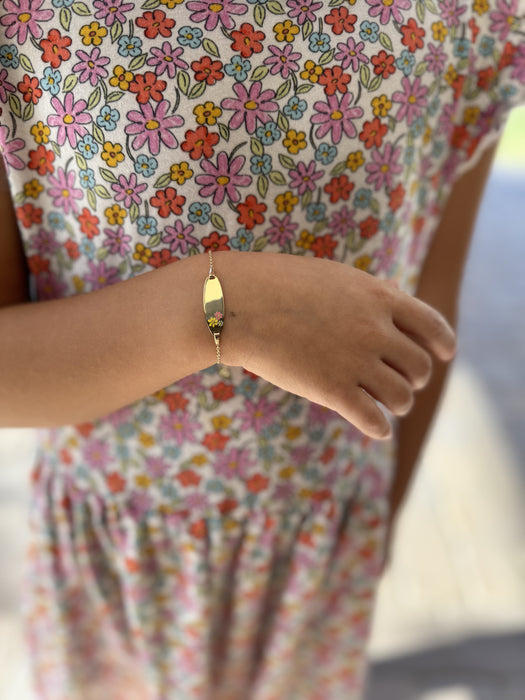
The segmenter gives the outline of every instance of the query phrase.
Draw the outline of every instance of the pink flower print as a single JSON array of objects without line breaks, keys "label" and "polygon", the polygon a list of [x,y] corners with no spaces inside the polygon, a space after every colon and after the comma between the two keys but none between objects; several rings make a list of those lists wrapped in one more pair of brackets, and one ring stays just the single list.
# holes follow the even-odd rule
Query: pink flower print
[{"label": "pink flower print", "polygon": [[454,119],[455,111],[455,106],[452,104],[445,104],[439,116],[437,134],[439,135],[446,134],[447,138],[451,135],[455,127]]},{"label": "pink flower print", "polygon": [[113,192],[116,192],[115,201],[119,202],[123,202],[123,206],[128,210],[133,201],[136,205],[140,205],[142,201],[140,195],[147,187],[146,183],[137,184],[137,176],[135,173],[131,173],[128,179],[123,175],[119,175],[118,182],[112,185]]},{"label": "pink flower print", "polygon": [[94,0],[93,4],[95,8],[98,8],[94,16],[97,19],[103,20],[107,27],[111,27],[115,21],[122,23],[126,23],[126,17],[124,13],[129,12],[135,8],[134,3],[124,3],[123,0]]},{"label": "pink flower print", "polygon": [[20,137],[9,142],[7,140],[9,131],[7,127],[3,125],[0,125],[0,150],[7,166],[7,172],[9,172],[9,166],[10,166],[17,170],[22,170],[25,166],[24,162],[14,153],[20,150],[26,145]]},{"label": "pink flower print", "polygon": [[251,468],[256,467],[256,462],[251,456],[248,448],[233,448],[228,451],[218,454],[214,462],[214,473],[221,476],[230,477],[239,477],[243,478],[248,476]]},{"label": "pink flower print", "polygon": [[71,146],[75,149],[77,142],[77,136],[81,138],[88,133],[87,128],[81,125],[92,122],[92,118],[89,112],[83,112],[87,105],[86,101],[81,99],[74,103],[73,92],[70,92],[65,95],[64,104],[56,97],[51,98],[51,104],[55,110],[56,114],[48,116],[47,122],[50,126],[59,127],[57,138],[57,143],[62,146],[67,138]]},{"label": "pink flower print", "polygon": [[9,28],[5,31],[6,38],[10,39],[16,35],[18,36],[16,40],[19,45],[23,45],[27,38],[28,32],[36,39],[41,38],[43,32],[38,22],[50,21],[54,14],[52,10],[39,10],[45,0],[20,0],[18,5],[12,0],[6,0],[3,4],[4,8],[4,12],[0,20],[0,24]]},{"label": "pink flower print", "polygon": [[287,12],[287,16],[292,19],[296,18],[297,24],[301,26],[308,20],[315,23],[316,16],[314,13],[321,8],[323,4],[314,0],[288,0],[286,4],[291,9]]},{"label": "pink flower print", "polygon": [[99,47],[94,47],[90,54],[82,50],[76,51],[76,57],[81,60],[72,67],[73,72],[80,73],[79,80],[81,83],[89,81],[94,88],[100,79],[108,77],[108,72],[104,67],[110,60],[108,57],[100,56],[101,51]]},{"label": "pink flower print", "polygon": [[447,57],[440,43],[434,46],[434,45],[430,43],[428,45],[428,52],[424,58],[424,59],[428,64],[428,70],[436,76],[440,74],[444,69]]},{"label": "pink flower print", "polygon": [[168,245],[172,253],[177,250],[181,250],[181,254],[186,255],[190,245],[195,246],[199,244],[199,240],[191,234],[195,227],[191,224],[185,226],[181,220],[177,219],[174,224],[174,226],[166,226],[164,230],[166,234],[162,237],[162,241]]},{"label": "pink flower print", "polygon": [[177,382],[177,386],[182,392],[195,395],[196,394],[203,389],[203,381],[201,375],[195,373],[186,377],[182,379]]},{"label": "pink flower print", "polygon": [[201,22],[205,21],[205,29],[209,31],[214,29],[220,21],[226,29],[233,29],[236,23],[231,19],[231,15],[244,15],[248,10],[247,6],[236,4],[230,0],[222,0],[219,4],[214,0],[193,0],[187,3],[186,7],[190,10],[194,11],[190,18],[193,22]]},{"label": "pink flower print", "polygon": [[253,429],[257,432],[277,421],[279,417],[279,408],[278,404],[269,402],[265,396],[255,402],[247,400],[242,410],[235,412],[234,417],[241,421],[240,430]]},{"label": "pink flower print", "polygon": [[518,0],[510,0],[510,4],[508,4],[503,0],[498,0],[497,4],[498,10],[490,12],[489,16],[492,21],[490,27],[490,32],[499,33],[499,39],[504,40],[506,39],[513,25],[516,21],[516,16],[518,12]]},{"label": "pink flower print", "polygon": [[310,444],[306,444],[293,448],[290,453],[290,460],[293,465],[300,466],[308,464],[311,458],[314,453],[314,447]]},{"label": "pink flower print", "polygon": [[203,197],[209,197],[213,195],[213,204],[217,205],[222,203],[226,195],[234,202],[238,201],[241,196],[237,188],[248,186],[252,180],[251,176],[237,174],[241,171],[245,161],[245,156],[237,156],[229,163],[228,156],[225,152],[219,152],[217,159],[217,165],[215,165],[209,160],[205,160],[201,161],[201,167],[209,174],[205,175],[200,175],[196,177],[196,183],[203,186],[199,191],[199,195]]},{"label": "pink flower print", "polygon": [[164,41],[161,49],[154,47],[150,48],[150,54],[153,56],[148,59],[147,64],[153,67],[156,75],[160,77],[165,71],[170,79],[174,78],[176,72],[176,68],[185,69],[189,68],[188,63],[178,57],[185,51],[180,47],[174,49],[168,41]]},{"label": "pink flower print", "polygon": [[209,499],[206,494],[197,492],[187,494],[184,498],[184,505],[193,511],[198,511],[207,508],[209,505]]},{"label": "pink flower print", "polygon": [[164,458],[160,457],[156,457],[148,456],[145,461],[147,473],[154,478],[161,478],[165,476],[169,469],[169,464]]},{"label": "pink flower print", "polygon": [[178,115],[166,116],[170,104],[167,100],[163,100],[153,107],[149,102],[140,106],[140,111],[129,111],[125,117],[132,123],[125,127],[125,134],[130,135],[135,135],[132,144],[133,149],[139,150],[146,142],[151,155],[159,155],[161,142],[169,148],[175,148],[179,145],[177,140],[170,129],[184,125],[184,119]]},{"label": "pink flower print", "polygon": [[186,442],[196,442],[194,431],[200,428],[200,423],[191,420],[191,417],[186,413],[178,411],[176,413],[163,416],[160,422],[160,430],[164,437],[169,440],[174,440],[178,446],[182,446]]},{"label": "pink flower print", "polygon": [[106,267],[106,263],[102,261],[96,263],[92,261],[88,261],[88,263],[90,270],[87,274],[84,274],[84,280],[91,283],[93,292],[94,291],[115,283],[119,281],[119,275],[117,267]]},{"label": "pink flower print", "polygon": [[397,174],[401,172],[403,168],[397,161],[401,153],[401,146],[394,149],[392,144],[386,143],[382,153],[377,149],[373,149],[371,152],[373,162],[368,163],[365,169],[369,174],[365,180],[367,184],[373,184],[375,190],[381,190],[385,185],[389,188],[393,187],[392,178],[392,174]]},{"label": "pink flower print", "polygon": [[290,180],[290,187],[293,189],[297,189],[298,194],[301,195],[308,190],[313,192],[316,188],[315,181],[322,177],[324,173],[324,170],[315,171],[315,162],[313,159],[307,167],[303,162],[298,162],[296,170],[289,170]]},{"label": "pink flower print", "polygon": [[356,43],[353,37],[348,37],[346,44],[340,43],[337,44],[337,48],[339,52],[335,54],[335,59],[341,62],[341,67],[344,71],[351,65],[351,71],[355,73],[359,71],[359,62],[368,63],[369,61],[368,57],[361,52],[364,47],[364,42]]},{"label": "pink flower print", "polygon": [[289,213],[282,220],[277,217],[270,217],[270,222],[272,225],[265,231],[265,235],[269,236],[269,242],[273,244],[277,243],[281,248],[285,246],[287,242],[290,242],[294,240],[294,233],[298,226],[298,222],[292,222]]},{"label": "pink flower print", "polygon": [[16,87],[6,80],[8,74],[5,68],[0,71],[0,102],[6,103],[8,99],[8,93],[12,93],[16,92]]},{"label": "pink flower print", "polygon": [[48,188],[47,192],[53,199],[53,206],[61,209],[67,214],[71,212],[77,213],[78,210],[75,199],[83,199],[83,193],[81,189],[75,189],[74,184],[76,175],[74,170],[67,173],[60,167],[55,174],[49,176],[49,183],[53,186]]},{"label": "pink flower print", "polygon": [[105,421],[106,421],[114,427],[117,428],[123,424],[129,422],[133,421],[133,409],[129,406],[124,406],[122,408],[112,412],[105,417]]},{"label": "pink flower print", "polygon": [[89,467],[102,470],[106,468],[111,461],[111,457],[108,444],[101,440],[91,440],[86,442],[82,450],[82,454],[83,458]]},{"label": "pink flower print", "polygon": [[338,415],[335,411],[324,406],[312,402],[308,409],[308,422],[309,426],[326,426],[328,422]]},{"label": "pink flower print", "polygon": [[288,44],[282,49],[274,45],[269,45],[268,48],[270,52],[273,56],[266,58],[263,63],[268,66],[270,66],[270,72],[273,76],[278,73],[286,80],[291,72],[297,72],[299,69],[299,64],[296,62],[301,59],[301,52],[293,52],[293,47],[289,44]]},{"label": "pink flower print", "polygon": [[367,4],[371,6],[371,9],[367,13],[372,17],[376,17],[380,14],[380,23],[384,25],[388,23],[392,17],[397,22],[401,24],[404,20],[403,16],[399,10],[405,10],[411,8],[411,0],[391,0],[389,3],[384,0],[366,0]]},{"label": "pink flower print", "polygon": [[106,236],[103,242],[103,245],[108,248],[110,253],[124,257],[131,252],[131,247],[129,243],[132,239],[132,237],[124,234],[124,230],[121,225],[116,232],[109,229],[103,229]]},{"label": "pink flower print", "polygon": [[441,0],[439,7],[440,13],[448,27],[455,26],[459,26],[459,17],[466,11],[467,7],[464,5],[458,8],[458,0]]},{"label": "pink flower print", "polygon": [[276,96],[273,90],[265,90],[261,93],[262,83],[256,80],[250,87],[249,93],[241,83],[237,83],[232,87],[239,99],[227,98],[223,99],[221,103],[221,108],[229,110],[233,110],[234,114],[229,121],[229,125],[231,129],[238,129],[244,121],[245,122],[248,133],[253,133],[257,125],[257,120],[259,120],[264,124],[272,119],[266,112],[271,112],[278,111],[278,104],[271,99]]},{"label": "pink flower print", "polygon": [[349,210],[345,204],[340,210],[333,213],[328,226],[333,235],[347,236],[350,231],[357,225],[354,219],[356,209]]},{"label": "pink flower print", "polygon": [[153,498],[145,491],[133,491],[130,496],[128,506],[134,518],[140,518],[152,508],[154,503]]},{"label": "pink flower print", "polygon": [[67,286],[51,272],[41,272],[36,277],[37,295],[40,300],[45,300],[58,298],[62,298],[65,294],[67,290]]},{"label": "pink flower print", "polygon": [[392,101],[400,103],[400,107],[396,115],[396,120],[400,121],[406,117],[407,125],[410,126],[416,118],[420,116],[427,103],[425,96],[428,91],[427,87],[421,84],[420,78],[416,77],[412,85],[408,77],[403,77],[401,81],[404,92],[399,91],[393,92]]},{"label": "pink flower print", "polygon": [[399,237],[395,234],[385,235],[382,246],[379,250],[375,251],[374,256],[375,274],[379,274],[381,272],[389,273],[391,269],[397,262],[397,258],[400,242]]},{"label": "pink flower print", "polygon": [[327,97],[327,102],[314,102],[314,108],[319,112],[310,119],[313,124],[321,124],[315,132],[316,138],[323,138],[327,133],[331,132],[332,139],[334,144],[340,143],[343,131],[349,139],[357,137],[357,131],[351,120],[362,117],[364,110],[360,107],[350,107],[354,97],[351,92],[346,92],[339,100],[336,94]]},{"label": "pink flower print", "polygon": [[48,255],[51,256],[60,248],[60,244],[56,240],[56,233],[52,230],[48,230],[41,228],[38,233],[29,239],[30,248],[35,250],[38,255],[44,256]]},{"label": "pink flower print", "polygon": [[520,44],[518,47],[513,60],[513,69],[511,74],[511,78],[516,79],[521,83],[525,85],[525,44]]}]

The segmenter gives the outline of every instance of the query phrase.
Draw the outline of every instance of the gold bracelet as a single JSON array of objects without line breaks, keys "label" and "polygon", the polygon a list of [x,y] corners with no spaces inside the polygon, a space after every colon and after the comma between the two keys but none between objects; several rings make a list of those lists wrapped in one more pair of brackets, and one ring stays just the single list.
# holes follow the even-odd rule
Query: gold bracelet
[{"label": "gold bracelet", "polygon": [[204,282],[203,293],[203,302],[204,312],[207,324],[216,344],[217,360],[217,365],[221,366],[219,373],[223,376],[230,376],[229,371],[221,365],[220,335],[224,327],[224,300],[222,288],[219,279],[215,274],[211,249],[209,249],[209,272]]}]

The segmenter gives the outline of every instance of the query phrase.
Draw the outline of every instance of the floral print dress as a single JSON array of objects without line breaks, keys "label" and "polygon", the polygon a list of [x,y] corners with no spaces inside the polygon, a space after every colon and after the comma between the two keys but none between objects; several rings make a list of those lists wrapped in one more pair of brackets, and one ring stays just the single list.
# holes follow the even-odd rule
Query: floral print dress
[{"label": "floral print dress", "polygon": [[[421,266],[454,181],[499,133],[511,108],[525,100],[525,2],[514,0],[3,0],[0,18],[0,141],[36,301],[87,293],[211,249],[271,252],[329,258],[396,281],[413,293]],[[24,611],[37,697],[47,700],[118,697],[160,700],[355,700],[362,696],[366,673],[365,649],[384,545],[388,489],[395,458],[395,443],[370,441],[334,412],[287,392],[236,366],[224,378],[214,365],[96,421],[39,431],[39,450],[32,475],[31,542],[28,553]]]}]

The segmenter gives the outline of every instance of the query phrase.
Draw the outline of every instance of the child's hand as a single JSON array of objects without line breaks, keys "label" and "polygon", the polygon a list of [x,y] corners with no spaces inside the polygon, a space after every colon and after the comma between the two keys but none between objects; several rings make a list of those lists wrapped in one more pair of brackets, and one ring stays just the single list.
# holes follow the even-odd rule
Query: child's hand
[{"label": "child's hand", "polygon": [[[231,334],[224,338],[223,359],[226,364],[240,365],[283,389],[335,410],[364,433],[374,438],[388,438],[392,432],[388,421],[373,399],[381,403],[395,415],[406,415],[413,405],[415,391],[424,387],[431,376],[432,355],[444,361],[451,360],[455,352],[455,335],[448,323],[437,311],[418,299],[399,291],[395,286],[347,265],[323,259],[298,257],[293,255],[248,253],[243,268],[246,274],[233,289],[233,299],[226,298],[226,322]],[[228,307],[235,314],[228,318]],[[220,260],[221,265],[227,260],[224,255]]]}]

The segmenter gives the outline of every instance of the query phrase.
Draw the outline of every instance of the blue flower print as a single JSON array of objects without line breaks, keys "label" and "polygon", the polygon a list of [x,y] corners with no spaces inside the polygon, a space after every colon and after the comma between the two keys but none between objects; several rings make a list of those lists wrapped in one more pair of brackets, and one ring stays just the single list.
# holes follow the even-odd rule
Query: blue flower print
[{"label": "blue flower print", "polygon": [[239,387],[238,391],[244,396],[249,399],[255,394],[256,388],[255,382],[249,378],[245,378],[242,382]]},{"label": "blue flower print", "polygon": [[279,140],[281,135],[281,132],[276,123],[272,121],[273,122],[268,122],[263,126],[259,127],[256,132],[257,138],[265,145],[270,145]]},{"label": "blue flower print", "polygon": [[331,144],[323,143],[317,147],[315,154],[315,159],[320,162],[324,165],[328,165],[333,161],[337,154],[337,148]]},{"label": "blue flower print", "polygon": [[431,116],[435,114],[439,108],[441,102],[439,97],[435,97],[431,102],[428,107],[428,112]]},{"label": "blue flower print", "polygon": [[363,21],[360,26],[359,34],[361,39],[364,41],[369,41],[374,44],[379,38],[379,26],[376,22]]},{"label": "blue flower print", "polygon": [[131,423],[122,423],[124,424],[119,425],[117,429],[117,433],[123,438],[130,437],[135,434],[136,431]]},{"label": "blue flower print", "polygon": [[435,141],[433,145],[432,152],[432,156],[436,158],[438,158],[442,155],[444,145],[442,141]]},{"label": "blue flower print", "polygon": [[483,36],[480,41],[478,49],[479,53],[483,56],[489,56],[493,54],[495,41],[494,38],[487,36]]},{"label": "blue flower print", "polygon": [[237,231],[236,237],[231,239],[231,243],[233,247],[237,249],[242,251],[246,251],[250,250],[253,239],[253,233],[243,228],[242,228]]},{"label": "blue flower print", "polygon": [[88,160],[92,159],[94,155],[98,153],[99,149],[99,145],[92,136],[88,134],[77,144],[80,152],[84,157],[84,158]]},{"label": "blue flower print", "polygon": [[461,58],[467,58],[469,53],[470,42],[466,39],[458,38],[454,40],[454,47],[453,52],[456,57]]},{"label": "blue flower print", "polygon": [[141,153],[137,158],[134,165],[135,172],[138,174],[142,174],[146,177],[151,177],[155,173],[158,166],[158,161],[153,157],[149,157]]},{"label": "blue flower print", "polygon": [[180,28],[178,34],[178,43],[182,46],[187,46],[194,49],[199,47],[201,43],[203,33],[201,29],[196,27],[185,26]]},{"label": "blue flower print", "polygon": [[314,52],[321,52],[323,53],[330,50],[330,38],[328,34],[316,32],[313,32],[309,38],[309,49]]},{"label": "blue flower print", "polygon": [[53,229],[59,230],[64,228],[64,219],[61,213],[57,212],[50,212],[47,218],[49,226]]},{"label": "blue flower print", "polygon": [[517,87],[514,85],[505,85],[500,88],[500,93],[502,97],[502,99],[507,100],[517,93]]},{"label": "blue flower print", "polygon": [[60,72],[48,66],[44,70],[44,76],[40,83],[41,87],[45,90],[50,92],[54,97],[58,94],[60,90],[60,85],[62,78],[62,76]]},{"label": "blue flower print", "polygon": [[416,60],[414,54],[407,50],[403,50],[400,55],[395,62],[396,67],[401,70],[404,74],[406,76],[410,75],[415,64]]},{"label": "blue flower print", "polygon": [[97,122],[98,126],[107,130],[108,131],[112,131],[116,128],[120,115],[119,110],[113,109],[106,104],[101,110],[100,114],[97,118]]},{"label": "blue flower print", "polygon": [[251,4],[258,4],[262,5],[266,4],[268,0],[249,0],[247,1]]},{"label": "blue flower print", "polygon": [[[180,455],[181,451],[179,447],[175,445],[166,445],[163,449],[163,455],[168,459],[177,459]],[[175,490],[175,487],[173,487],[175,494],[179,493]]]},{"label": "blue flower print", "polygon": [[137,219],[137,223],[138,233],[143,236],[154,236],[157,232],[157,222],[155,218],[151,217],[142,216]]},{"label": "blue flower print", "polygon": [[137,37],[132,37],[128,35],[124,35],[120,37],[118,44],[119,44],[118,53],[123,57],[135,57],[140,55],[142,46],[142,40]]},{"label": "blue flower print", "polygon": [[421,116],[416,119],[413,123],[410,129],[410,130],[414,137],[418,137],[419,136],[423,133],[425,126],[425,122],[423,117]]},{"label": "blue flower print", "polygon": [[367,188],[360,188],[355,192],[354,201],[354,206],[365,209],[369,207],[372,195],[372,191]]},{"label": "blue flower print", "polygon": [[413,146],[408,146],[405,150],[405,152],[404,161],[406,165],[411,165],[414,159],[415,154],[415,150]]},{"label": "blue flower print", "polygon": [[52,0],[52,3],[54,7],[59,8],[65,7],[69,7],[73,4],[74,0]]},{"label": "blue flower print", "polygon": [[307,221],[322,221],[325,217],[326,204],[322,203],[311,203],[307,208]]},{"label": "blue flower print", "polygon": [[87,188],[94,188],[96,183],[95,178],[95,172],[90,168],[84,170],[80,170],[79,174],[80,178],[80,183],[82,187]]},{"label": "blue flower print", "polygon": [[240,56],[233,56],[231,63],[225,65],[224,70],[229,76],[234,78],[238,81],[242,81],[246,80],[251,69],[250,61],[244,59]]},{"label": "blue flower print", "polygon": [[193,223],[207,224],[210,219],[211,206],[207,203],[195,202],[190,205],[188,212],[188,216],[189,220]]},{"label": "blue flower print", "polygon": [[392,211],[388,211],[386,215],[382,219],[378,227],[387,232],[391,230],[394,224],[394,215]]},{"label": "blue flower print", "polygon": [[267,154],[263,154],[262,156],[258,156],[254,155],[251,158],[251,165],[250,169],[252,173],[256,175],[261,174],[267,174],[271,172],[272,166],[272,160],[271,156]]},{"label": "blue flower print", "polygon": [[95,255],[95,246],[94,242],[86,237],[83,237],[79,245],[79,252],[84,255],[90,260],[93,260]]},{"label": "blue flower print", "polygon": [[4,45],[0,47],[0,62],[4,67],[8,68],[10,67],[15,69],[18,68],[19,63],[18,50],[15,45]]},{"label": "blue flower print", "polygon": [[137,419],[140,424],[146,425],[150,424],[153,419],[153,412],[147,407],[143,407],[137,415]]},{"label": "blue flower print", "polygon": [[[274,446],[270,444],[260,445],[257,451],[259,458],[265,460],[270,460],[274,458],[275,454],[275,450]],[[254,496],[256,494],[250,494],[250,496]]]},{"label": "blue flower print", "polygon": [[286,116],[292,119],[300,119],[307,108],[307,104],[306,101],[296,96],[294,96],[289,99],[288,103],[284,106],[283,111]]}]

